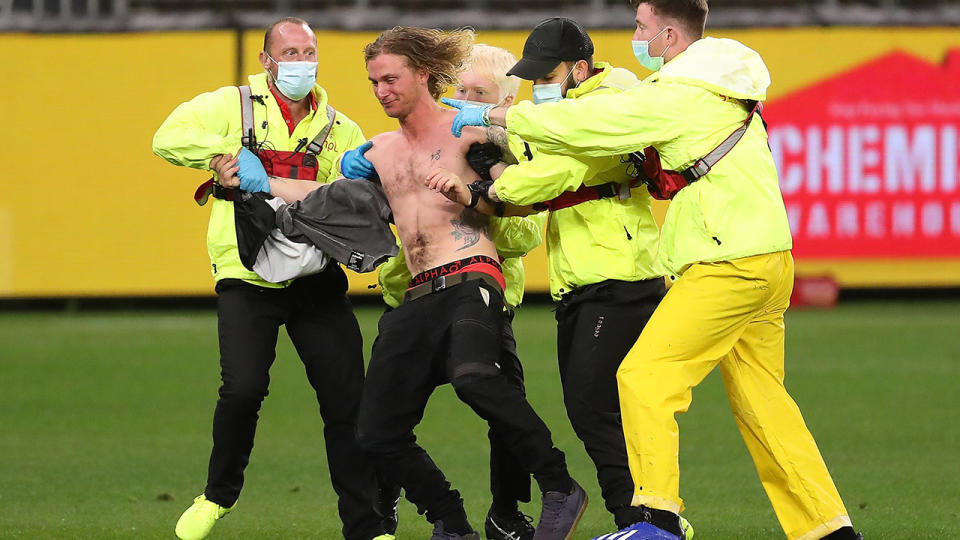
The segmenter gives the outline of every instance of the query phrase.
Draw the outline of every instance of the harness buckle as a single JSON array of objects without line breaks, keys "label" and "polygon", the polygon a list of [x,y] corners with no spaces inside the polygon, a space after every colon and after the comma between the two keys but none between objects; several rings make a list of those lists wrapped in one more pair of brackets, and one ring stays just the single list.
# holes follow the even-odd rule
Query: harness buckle
[{"label": "harness buckle", "polygon": [[711,170],[711,166],[702,159],[700,159],[695,163],[691,169],[696,175],[697,179],[705,175]]},{"label": "harness buckle", "polygon": [[618,195],[618,186],[614,183],[611,182],[595,186],[596,191],[598,195],[598,199],[610,198]]}]

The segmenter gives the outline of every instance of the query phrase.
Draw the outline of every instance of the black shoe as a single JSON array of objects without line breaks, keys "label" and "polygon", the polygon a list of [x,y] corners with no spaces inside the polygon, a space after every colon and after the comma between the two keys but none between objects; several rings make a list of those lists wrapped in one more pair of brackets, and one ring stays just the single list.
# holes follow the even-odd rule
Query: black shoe
[{"label": "black shoe", "polygon": [[382,523],[385,533],[390,535],[394,535],[398,527],[398,506],[400,499],[400,487],[390,489],[379,489],[376,511],[380,514]]},{"label": "black shoe", "polygon": [[485,522],[485,533],[488,540],[530,540],[534,539],[535,529],[532,524],[532,518],[517,510],[513,513],[508,515],[495,514],[492,508],[488,513]]},{"label": "black shoe", "polygon": [[863,540],[863,535],[855,532],[855,531],[852,527],[846,526],[834,531],[821,540]]},{"label": "black shoe", "polygon": [[573,490],[569,494],[548,491],[542,495],[542,512],[534,536],[534,540],[569,540],[573,537],[573,533],[588,504],[588,496],[577,482],[573,480]]},{"label": "black shoe", "polygon": [[445,531],[443,521],[438,519],[434,524],[433,533],[429,540],[481,540],[479,534],[474,531],[464,535],[452,532]]}]

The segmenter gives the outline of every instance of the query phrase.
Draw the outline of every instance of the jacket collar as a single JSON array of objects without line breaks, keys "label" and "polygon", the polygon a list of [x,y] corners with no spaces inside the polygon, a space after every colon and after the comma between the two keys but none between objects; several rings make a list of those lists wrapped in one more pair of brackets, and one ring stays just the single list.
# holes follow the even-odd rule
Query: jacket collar
[{"label": "jacket collar", "polygon": [[581,83],[578,87],[568,90],[566,97],[575,99],[594,91],[605,88],[615,88],[621,90],[626,90],[639,83],[639,81],[635,74],[625,69],[614,67],[610,64],[606,62],[594,62],[595,74]]}]

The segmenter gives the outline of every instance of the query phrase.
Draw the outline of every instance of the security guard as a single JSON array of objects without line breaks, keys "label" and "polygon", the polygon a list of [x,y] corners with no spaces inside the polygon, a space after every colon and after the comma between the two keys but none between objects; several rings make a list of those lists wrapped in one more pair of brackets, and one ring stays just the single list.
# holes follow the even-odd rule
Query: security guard
[{"label": "security guard", "polygon": [[[793,285],[792,239],[765,128],[755,115],[771,80],[760,55],[734,40],[702,38],[707,12],[706,0],[633,0],[637,17],[632,49],[640,63],[656,72],[642,84],[619,95],[536,106],[521,104],[507,110],[465,106],[455,126],[495,123],[550,151],[597,157],[643,151],[643,170],[656,173],[648,179],[660,194],[679,188],[669,207],[661,238],[661,260],[678,277],[617,372],[625,435],[636,489],[632,502],[643,510],[643,520],[622,531],[599,538],[675,539],[684,537],[678,517],[684,503],[679,496],[678,429],[674,416],[688,410],[692,388],[719,364],[734,415],[782,527],[790,540],[850,540],[859,538],[799,410],[784,388],[784,315]],[[687,186],[674,183],[681,177]]]},{"label": "security guard", "polygon": [[[523,369],[516,352],[516,342],[512,325],[515,309],[520,306],[524,294],[525,271],[521,258],[541,244],[546,213],[537,213],[524,217],[491,218],[491,233],[499,254],[503,259],[500,264],[506,284],[504,299],[507,306],[504,321],[504,338],[508,343],[509,354],[500,360],[501,369],[511,382],[520,388],[524,386]],[[492,503],[485,520],[485,533],[488,540],[530,540],[535,532],[530,519],[519,510],[518,501],[530,502],[530,476],[516,461],[507,444],[490,429],[490,472]],[[464,71],[460,73],[454,97],[482,103],[509,104],[513,102],[519,89],[520,79],[505,75],[517,60],[508,50],[483,44],[474,44]],[[379,272],[379,282],[385,303],[391,308],[399,307],[412,277],[407,267],[402,252],[382,265]],[[509,144],[512,153],[520,160],[528,160],[531,155],[519,138],[510,137]]]},{"label": "security guard", "polygon": [[[213,444],[205,490],[177,521],[176,532],[181,539],[198,539],[207,536],[217,520],[233,509],[243,485],[243,474],[251,453],[260,405],[267,392],[279,327],[284,324],[301,359],[320,406],[331,480],[339,499],[339,510],[345,539],[367,540],[391,538],[375,508],[376,486],[374,470],[358,446],[355,433],[357,411],[363,382],[362,336],[346,293],[347,277],[335,262],[319,273],[283,283],[269,283],[242,265],[238,253],[231,191],[215,185],[206,187],[214,196],[206,239],[218,296],[218,321],[222,383],[213,421]],[[172,164],[207,170],[213,157],[238,154],[241,170],[266,178],[268,169],[272,175],[327,182],[339,176],[336,161],[340,153],[365,141],[360,128],[351,120],[328,105],[326,91],[316,83],[316,36],[304,20],[286,17],[269,26],[259,58],[266,73],[249,76],[249,87],[226,87],[200,95],[177,107],[156,132],[152,150]]]},{"label": "security guard", "polygon": [[[548,201],[545,206],[551,209],[546,236],[550,288],[556,307],[558,359],[566,410],[573,427],[595,465],[605,505],[620,528],[640,520],[639,509],[630,506],[634,491],[618,408],[616,370],[665,293],[665,283],[656,257],[659,231],[652,213],[650,197],[642,187],[631,190],[627,164],[618,156],[583,158],[541,151],[532,159],[507,168],[493,185],[492,190],[501,201],[520,207]],[[533,102],[541,103],[620,93],[640,82],[632,72],[593,60],[594,43],[578,23],[568,18],[550,18],[537,25],[526,39],[522,58],[508,73],[533,82]]]}]

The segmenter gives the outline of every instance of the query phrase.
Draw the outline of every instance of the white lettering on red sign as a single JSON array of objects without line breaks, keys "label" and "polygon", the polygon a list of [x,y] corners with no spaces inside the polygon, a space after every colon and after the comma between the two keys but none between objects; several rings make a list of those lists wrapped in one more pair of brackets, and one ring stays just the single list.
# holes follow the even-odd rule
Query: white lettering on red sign
[{"label": "white lettering on red sign", "polygon": [[948,52],[949,60],[940,66],[902,52],[895,51],[766,104],[764,116],[769,125],[769,144],[778,172],[797,257],[843,258],[960,257],[960,51]]},{"label": "white lettering on red sign", "polygon": [[807,127],[805,137],[797,126],[787,124],[770,128],[769,140],[771,149],[781,175],[781,190],[785,196],[801,192],[839,194],[873,193],[900,194],[920,192],[956,193],[959,168],[957,126],[919,126],[912,128],[902,125],[885,126],[882,131],[878,125],[853,125],[848,127],[812,125]]}]

